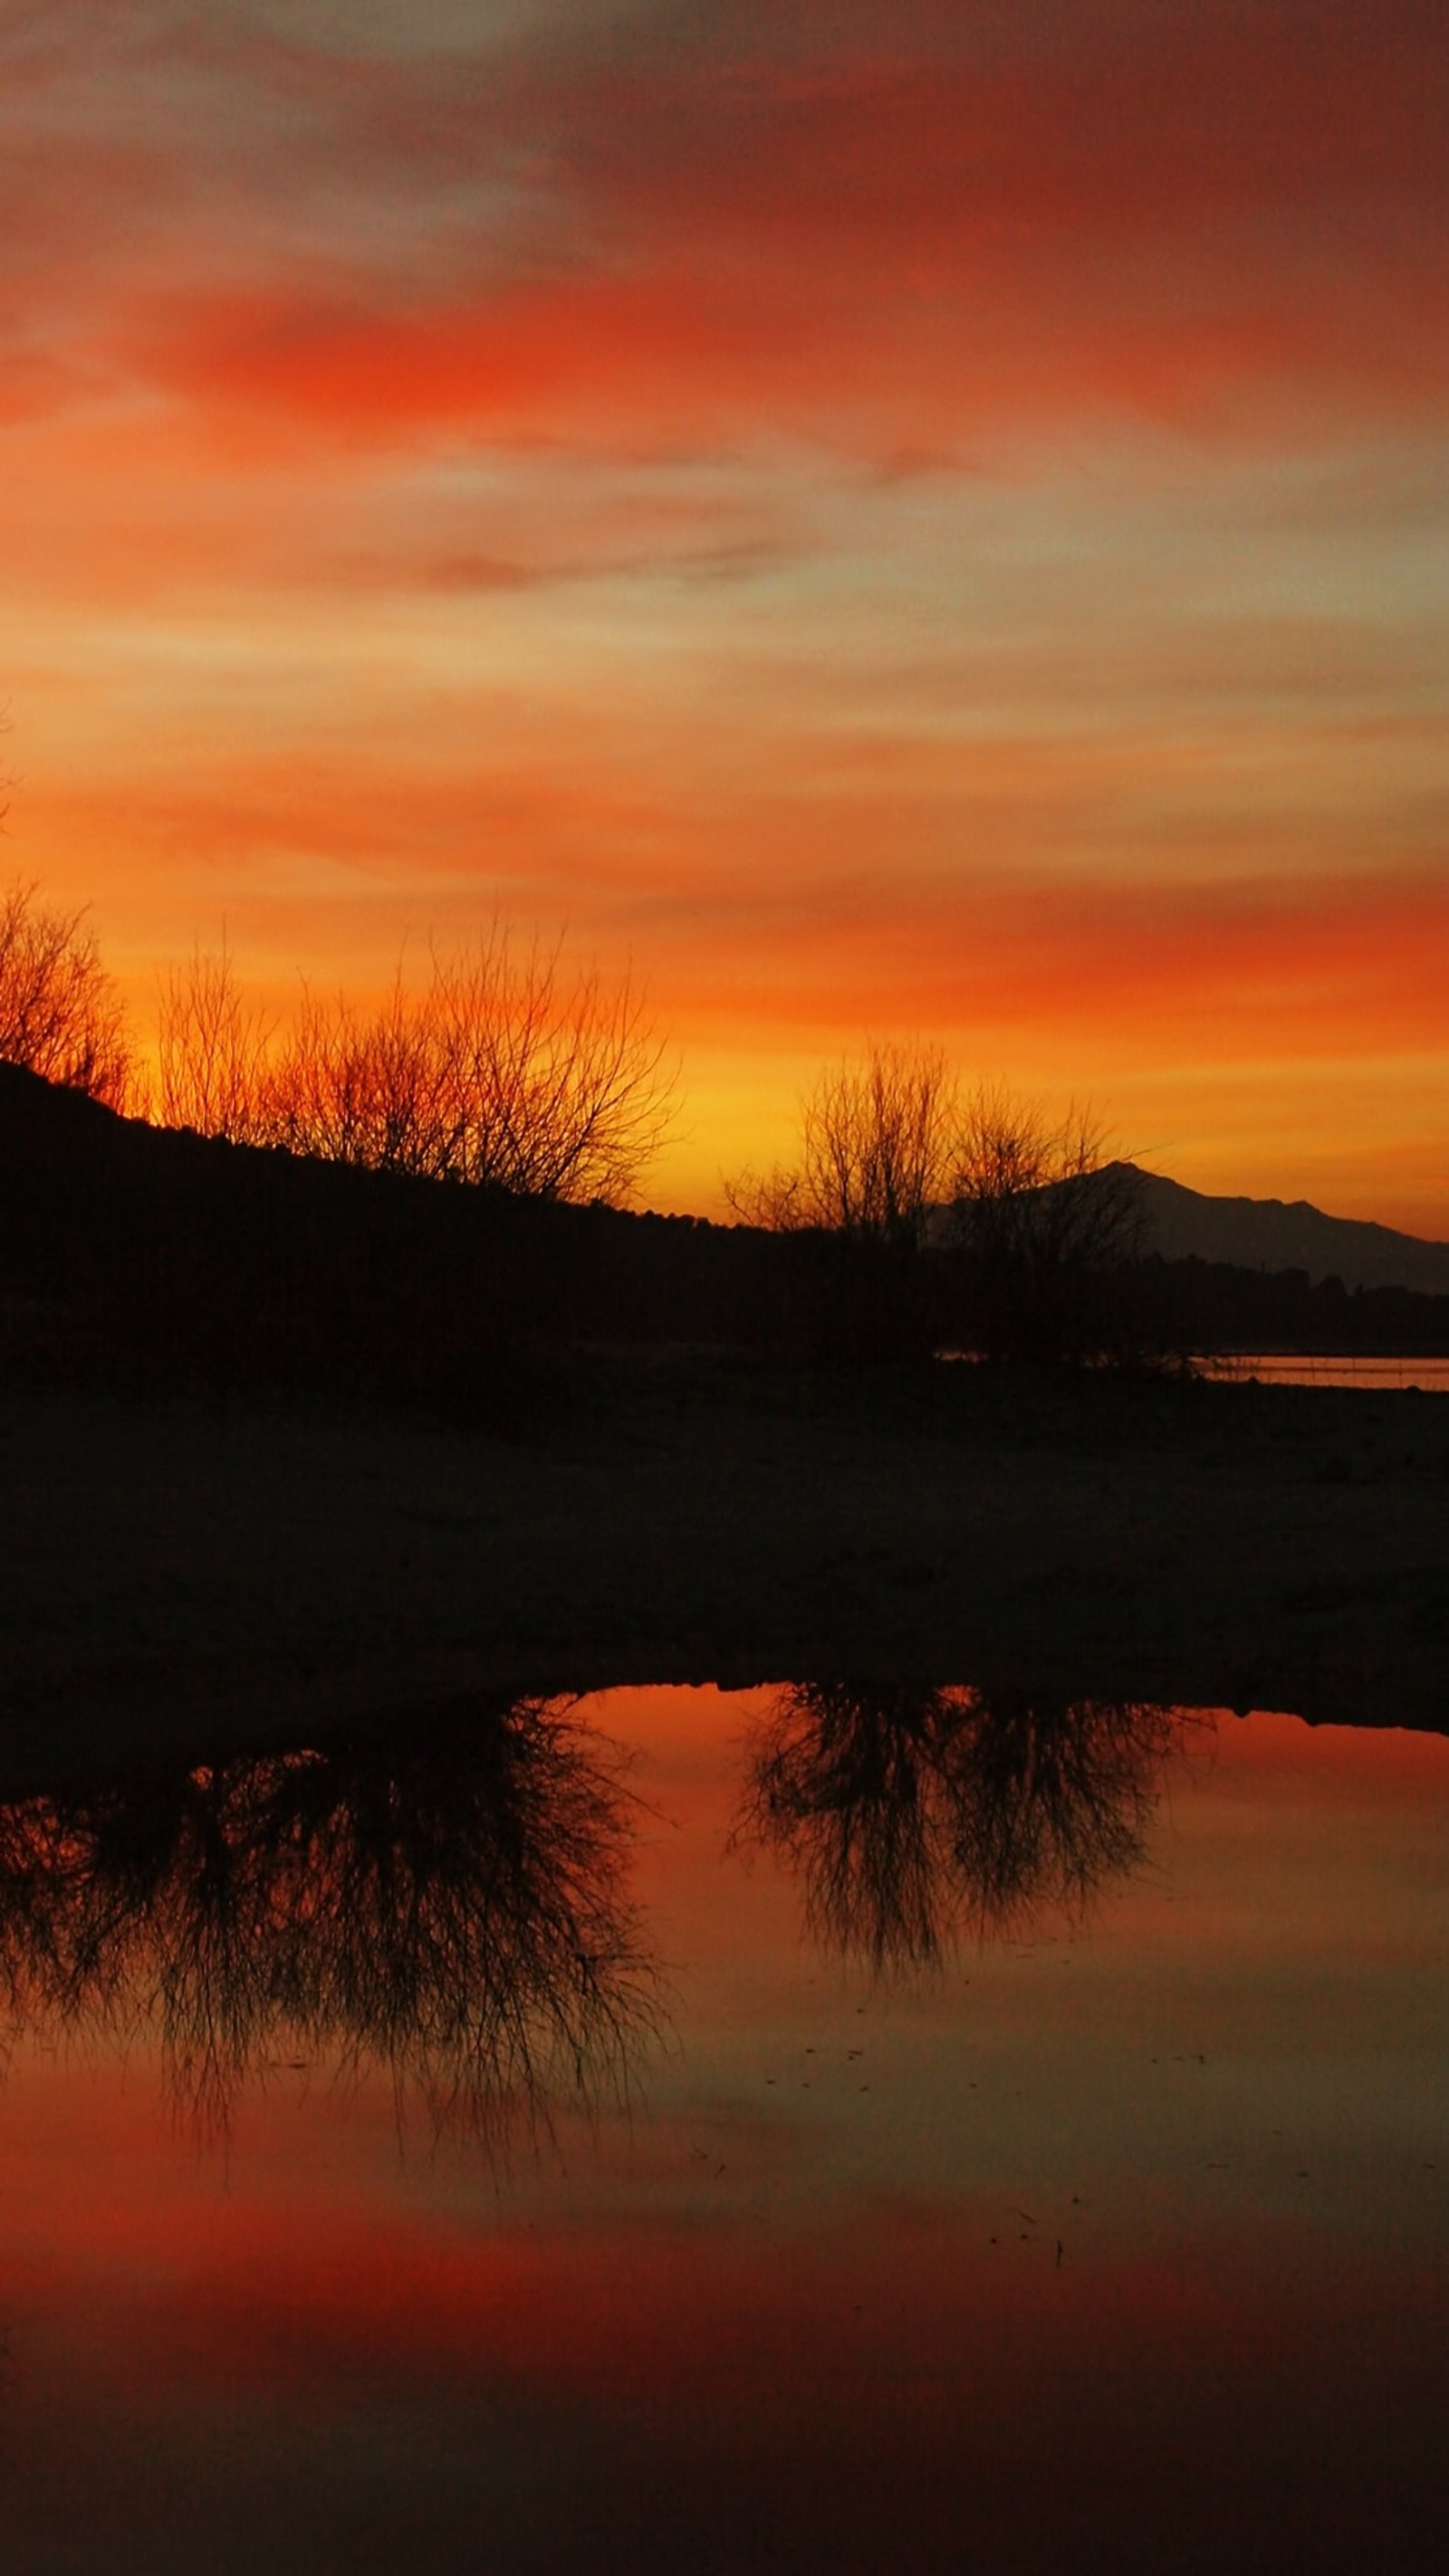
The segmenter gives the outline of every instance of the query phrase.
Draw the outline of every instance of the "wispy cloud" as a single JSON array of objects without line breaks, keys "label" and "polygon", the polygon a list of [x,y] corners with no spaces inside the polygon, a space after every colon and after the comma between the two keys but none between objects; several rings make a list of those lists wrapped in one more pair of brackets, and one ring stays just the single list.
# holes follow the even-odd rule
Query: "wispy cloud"
[{"label": "wispy cloud", "polygon": [[[1449,45],[1439,7],[1155,0],[799,0],[668,0],[238,0],[207,10],[142,0],[9,7],[0,41],[6,256],[0,279],[0,554],[9,591],[15,862],[103,900],[107,927],[135,964],[221,908],[268,971],[377,970],[406,925],[461,923],[499,898],[640,955],[665,1007],[710,1047],[800,1050],[869,1023],[983,1033],[1018,1069],[1218,1067],[1433,1053],[1449,839],[1443,453],[1449,403]],[[1325,1092],[1308,1087],[1303,1154],[1332,1153]],[[1399,1172],[1396,1092],[1380,1070],[1386,1168]]]}]

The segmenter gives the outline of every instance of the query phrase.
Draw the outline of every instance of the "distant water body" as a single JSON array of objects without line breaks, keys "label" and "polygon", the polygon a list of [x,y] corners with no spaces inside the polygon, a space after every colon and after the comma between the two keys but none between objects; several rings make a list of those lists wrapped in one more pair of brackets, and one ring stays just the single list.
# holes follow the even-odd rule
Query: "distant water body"
[{"label": "distant water body", "polygon": [[[1373,1390],[1414,1389],[1424,1392],[1449,1393],[1449,1356],[1359,1356],[1236,1352],[1193,1355],[1191,1366],[1197,1374],[1215,1381]],[[970,1350],[944,1349],[935,1354],[939,1359],[974,1364],[979,1356]]]},{"label": "distant water body", "polygon": [[1424,1392],[1449,1392],[1449,1357],[1351,1356],[1237,1353],[1196,1357],[1193,1367],[1212,1379],[1271,1384],[1379,1390],[1414,1388]]}]

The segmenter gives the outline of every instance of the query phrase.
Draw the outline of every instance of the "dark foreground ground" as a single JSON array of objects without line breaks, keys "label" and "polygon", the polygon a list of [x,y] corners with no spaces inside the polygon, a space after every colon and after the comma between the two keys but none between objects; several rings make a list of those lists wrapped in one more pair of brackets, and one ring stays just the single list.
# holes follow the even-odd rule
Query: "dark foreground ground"
[{"label": "dark foreground ground", "polygon": [[344,1724],[499,1689],[557,1690],[632,1681],[927,1677],[1054,1694],[1293,1709],[1315,1720],[1449,1725],[1449,1400],[1428,1395],[1148,1382],[1013,1383],[943,1366],[904,1378],[821,1379],[689,1356],[575,1361],[545,1390],[526,1434],[506,1441],[405,1418],[0,1385],[0,1621],[4,1621],[3,1768],[10,1782],[148,1748]]}]

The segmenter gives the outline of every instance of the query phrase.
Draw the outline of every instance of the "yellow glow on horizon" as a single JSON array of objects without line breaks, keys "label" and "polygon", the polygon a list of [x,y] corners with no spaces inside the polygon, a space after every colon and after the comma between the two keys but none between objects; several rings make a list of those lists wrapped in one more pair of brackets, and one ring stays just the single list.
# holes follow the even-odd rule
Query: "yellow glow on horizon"
[{"label": "yellow glow on horizon", "polygon": [[655,45],[647,12],[411,10],[378,0],[361,27],[341,8],[292,13],[284,83],[268,15],[232,10],[195,46],[116,11],[95,50],[28,38],[20,77],[0,87],[0,141],[31,174],[35,221],[9,271],[14,350],[0,384],[0,560],[6,571],[10,871],[84,902],[145,1026],[159,963],[227,931],[243,970],[285,1009],[298,979],[362,993],[386,983],[402,943],[461,942],[496,913],[642,978],[687,1067],[683,1129],[653,1183],[669,1203],[716,1210],[718,1171],[787,1152],[795,1097],[815,1066],[865,1037],[918,1033],[1028,1091],[1093,1098],[1120,1134],[1196,1185],[1298,1196],[1449,1237],[1449,680],[1448,338],[1438,243],[1440,37],[1426,12],[1384,34],[1333,22],[1305,49],[1216,0],[1193,14],[1061,8],[1027,40],[923,9],[695,13]]}]

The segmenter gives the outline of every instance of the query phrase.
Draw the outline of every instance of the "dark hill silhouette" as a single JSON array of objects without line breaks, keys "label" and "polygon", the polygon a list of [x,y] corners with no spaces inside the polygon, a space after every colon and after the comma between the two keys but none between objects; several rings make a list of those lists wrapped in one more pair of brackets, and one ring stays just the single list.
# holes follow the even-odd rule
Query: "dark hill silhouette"
[{"label": "dark hill silhouette", "polygon": [[769,1238],[686,1218],[635,1216],[602,1206],[577,1207],[212,1140],[136,1122],[14,1066],[0,1064],[0,1281],[9,1347],[41,1362],[174,1377],[178,1372],[392,1397],[498,1421],[529,1402],[529,1354],[551,1340],[748,1340],[758,1318],[789,1308],[787,1248]]},{"label": "dark hill silhouette", "polygon": [[[705,1345],[832,1362],[927,1356],[933,1348],[995,1348],[983,1326],[985,1289],[968,1244],[890,1256],[823,1233],[790,1233],[519,1197],[504,1191],[365,1169],[134,1121],[16,1066],[0,1063],[0,1350],[29,1365],[147,1385],[200,1379],[397,1400],[502,1428],[529,1418],[545,1386],[539,1359],[576,1344]],[[1097,1342],[1079,1328],[1071,1349],[1137,1356],[1212,1348],[1449,1349],[1449,1301],[1395,1288],[1312,1284],[1302,1265],[1279,1273],[1151,1251],[1132,1268],[1089,1283],[1104,1319]],[[1449,1250],[1289,1209],[1316,1224],[1346,1273],[1345,1240],[1396,1245],[1449,1265]],[[1154,1231],[1161,1211],[1270,1207],[1207,1200],[1144,1173],[1137,1176]]]}]

